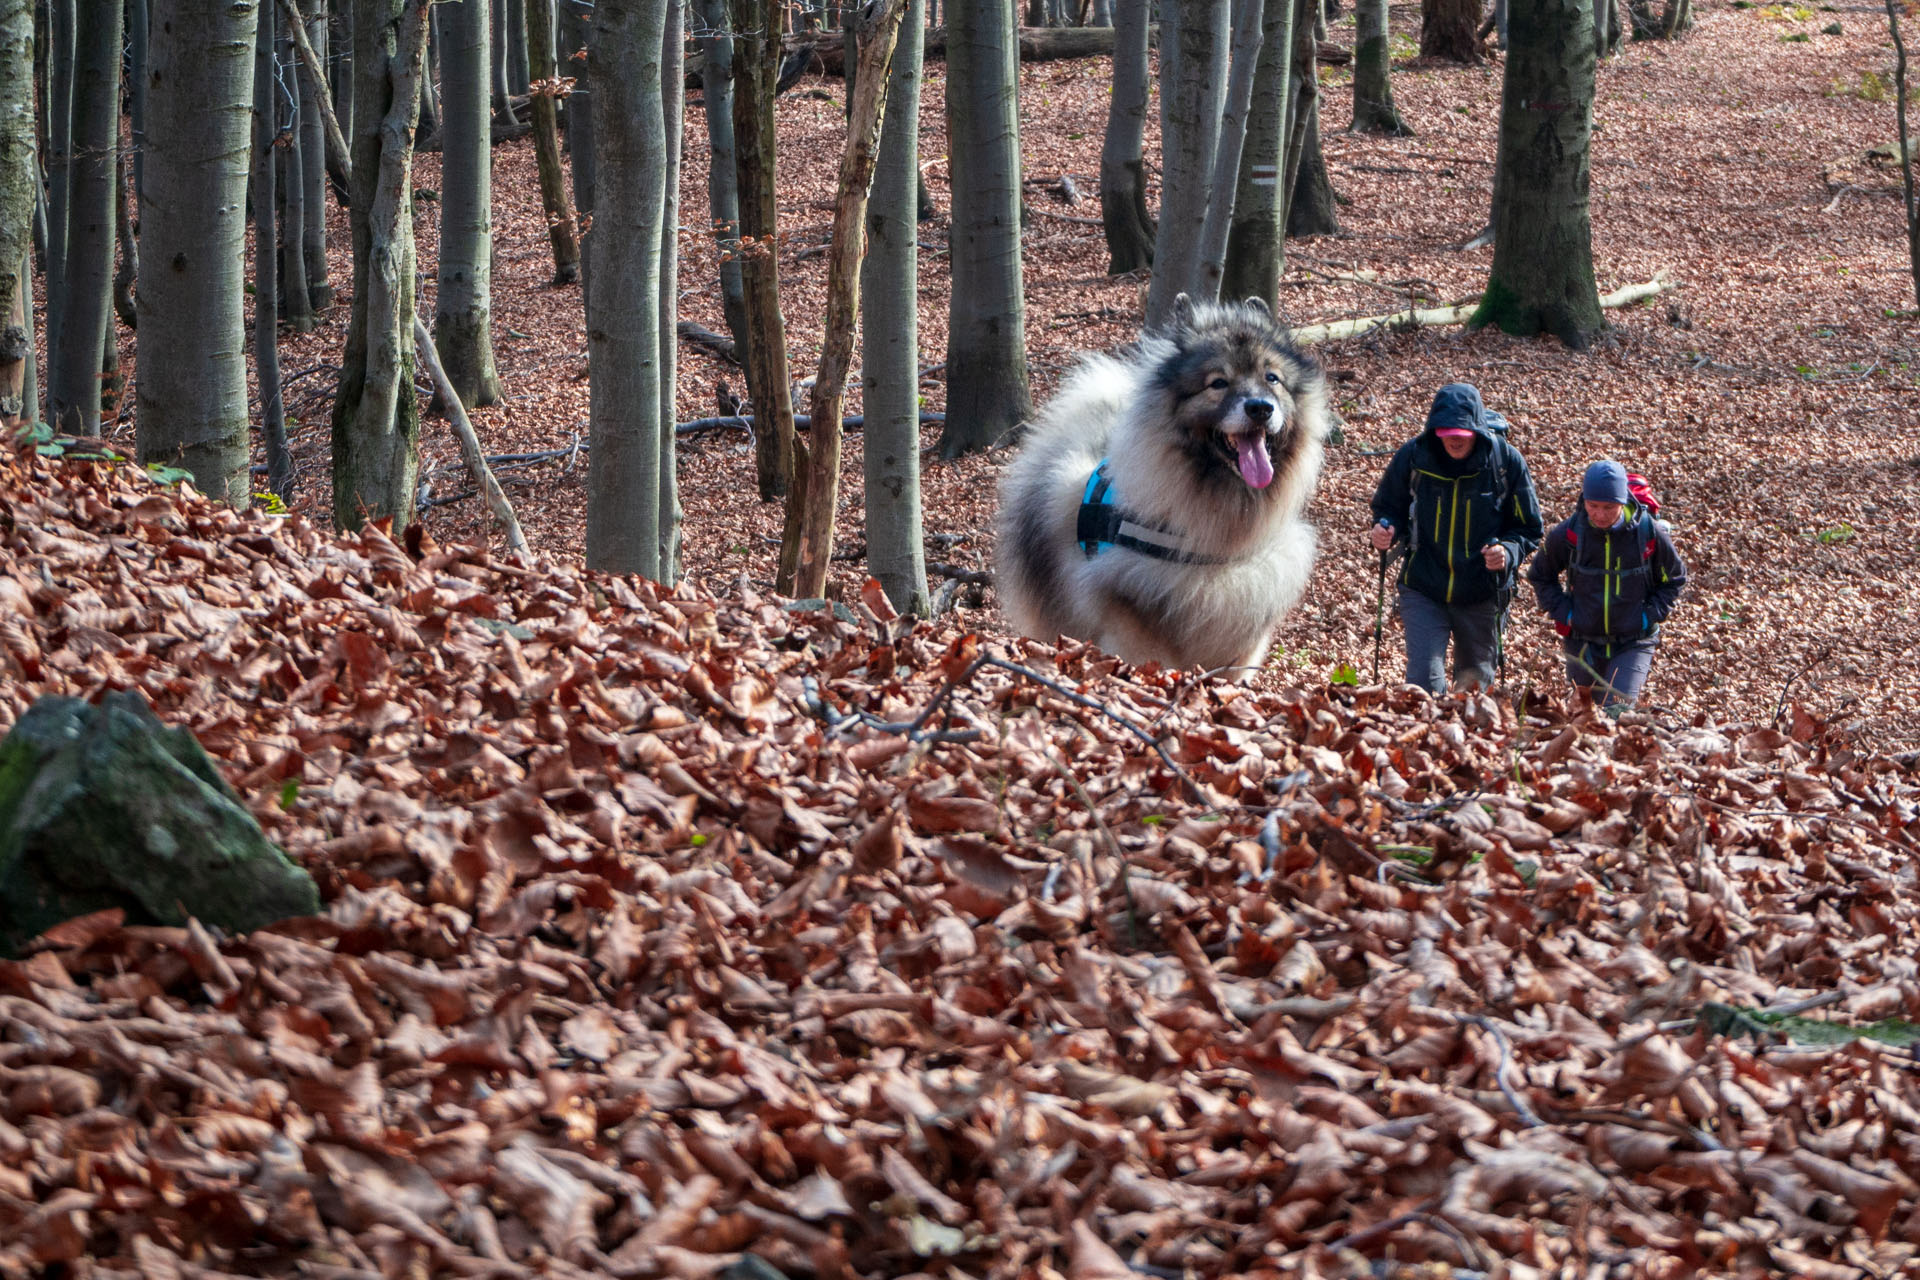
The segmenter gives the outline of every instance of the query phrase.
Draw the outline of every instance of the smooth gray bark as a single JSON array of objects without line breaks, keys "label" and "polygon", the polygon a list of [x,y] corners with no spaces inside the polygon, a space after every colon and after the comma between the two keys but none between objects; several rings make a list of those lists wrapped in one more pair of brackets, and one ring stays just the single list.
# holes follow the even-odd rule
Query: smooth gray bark
[{"label": "smooth gray bark", "polygon": [[144,144],[146,139],[147,83],[145,69],[149,48],[149,0],[127,0],[128,94],[130,125],[131,158],[135,197],[143,191]]},{"label": "smooth gray bark", "polygon": [[26,371],[32,357],[30,252],[37,176],[33,102],[33,0],[0,0],[0,428],[11,427],[32,414],[25,390]]},{"label": "smooth gray bark", "polygon": [[1221,110],[1229,59],[1229,0],[1169,0],[1163,5],[1161,97],[1162,153],[1161,208],[1144,323],[1150,330],[1166,325],[1178,295],[1206,296],[1202,269],[1203,241],[1214,161],[1221,135]]},{"label": "smooth gray bark", "polygon": [[916,205],[920,97],[925,0],[911,0],[901,26],[890,76],[879,151],[868,212],[868,250],[862,273],[862,374],[865,433],[863,456],[868,568],[899,612],[926,615],[930,606],[924,558],[921,501],[918,367]]},{"label": "smooth gray bark", "polygon": [[525,0],[507,0],[505,28],[495,37],[503,42],[505,62],[509,90],[512,95],[526,95],[530,88],[530,68],[526,35],[527,11]]},{"label": "smooth gray bark", "polygon": [[118,161],[119,73],[121,63],[122,9],[119,3],[81,3],[75,9],[72,144],[67,214],[66,293],[59,348],[50,354],[53,422],[59,429],[89,436],[100,429],[102,351],[111,320],[111,282],[115,241],[115,167]]},{"label": "smooth gray bark", "polygon": [[951,181],[951,284],[947,374],[947,417],[939,447],[945,459],[986,448],[1033,413],[1024,337],[1024,299],[1021,254],[1019,131],[1016,93],[1018,47],[1009,6],[996,0],[961,0],[949,6],[947,104]]},{"label": "smooth gray bark", "polygon": [[1319,7],[1318,0],[1301,0],[1295,14],[1292,79],[1294,94],[1284,181],[1288,184],[1287,233],[1289,237],[1338,233],[1334,198],[1320,145],[1319,119],[1321,102],[1316,69],[1316,39],[1306,18]]},{"label": "smooth gray bark", "polygon": [[676,434],[679,271],[680,183],[684,127],[685,79],[685,0],[668,0],[663,32],[660,77],[664,142],[663,197],[659,278],[660,407],[657,474],[658,496],[658,581],[671,585],[679,580],[681,566],[682,513],[677,486]]},{"label": "smooth gray bark", "polygon": [[590,460],[585,563],[594,570],[660,577],[660,436],[671,428],[661,417],[660,256],[665,218],[666,128],[662,94],[662,47],[669,0],[597,0],[593,13],[590,69],[597,186],[604,197],[585,240],[588,286],[586,301],[590,379]]},{"label": "smooth gray bark", "polygon": [[1147,0],[1120,0],[1112,25],[1115,35],[1112,94],[1101,156],[1100,185],[1103,227],[1109,251],[1109,274],[1127,273],[1152,264],[1154,221],[1147,205],[1143,140],[1148,98],[1150,25]]},{"label": "smooth gray bark", "polygon": [[74,40],[75,0],[50,0],[46,7],[46,67],[43,112],[46,117],[46,232],[44,250],[45,335],[48,362],[43,389],[46,399],[46,420],[58,423],[52,367],[62,343],[63,324],[67,309],[67,274],[72,155],[72,105],[74,86]]},{"label": "smooth gray bark", "polygon": [[[287,324],[300,333],[310,332],[317,324],[307,273],[306,237],[309,215],[307,200],[305,141],[302,123],[309,94],[298,71],[298,52],[290,35],[276,40],[275,55],[279,83],[271,102],[279,143],[276,147],[278,204],[280,228],[278,285],[279,313]],[[292,26],[277,12],[272,15],[276,25]]]},{"label": "smooth gray bark", "polygon": [[135,298],[140,321],[136,357],[136,455],[141,462],[184,466],[202,492],[240,507],[249,503],[249,435],[244,294],[246,207],[258,1],[210,6],[191,0],[154,0],[147,70],[149,154],[141,217],[142,267]]},{"label": "smooth gray bark", "polygon": [[1284,234],[1289,188],[1279,180],[1291,124],[1294,0],[1264,0],[1261,53],[1255,77],[1253,103],[1237,178],[1233,215],[1220,294],[1228,299],[1261,298],[1279,315],[1279,282],[1284,262]]},{"label": "smooth gray bark", "polygon": [[[508,79],[506,41],[493,41],[488,49],[492,108],[496,121],[503,126],[518,127],[519,121],[510,100],[512,90]],[[508,21],[508,0],[490,0],[491,31],[505,31]],[[476,5],[486,4],[488,0],[471,0]]]},{"label": "smooth gray bark", "polygon": [[1254,83],[1262,49],[1264,0],[1232,0],[1231,67],[1226,81],[1218,143],[1208,187],[1208,201],[1202,235],[1200,290],[1195,296],[1214,300],[1220,297],[1241,157],[1244,151]]},{"label": "smooth gray bark", "polygon": [[435,344],[443,369],[464,406],[474,408],[497,403],[503,395],[491,341],[491,137],[488,108],[487,72],[490,39],[487,7],[475,0],[436,6],[441,35],[442,113],[442,183],[437,285],[433,328]]},{"label": "smooth gray bark", "polygon": [[555,49],[553,0],[529,0],[527,17],[530,72],[534,89],[530,104],[538,178],[554,263],[553,285],[571,284],[580,278],[578,230],[568,189],[558,132],[559,72]]},{"label": "smooth gray bark", "polygon": [[1392,136],[1409,136],[1411,132],[1397,112],[1391,90],[1391,54],[1389,40],[1387,0],[1356,0],[1352,131],[1383,133]]},{"label": "smooth gray bark", "polygon": [[[321,96],[325,91],[325,80],[309,82],[302,76],[299,125],[304,212],[301,247],[310,307],[316,314],[331,307],[333,292],[329,277],[326,249],[326,130]],[[325,14],[327,0],[308,0],[305,25],[308,41],[324,65],[328,55],[328,24]]]},{"label": "smooth gray bark", "polygon": [[1516,336],[1551,333],[1578,350],[1605,327],[1593,270],[1590,204],[1591,118],[1596,73],[1589,0],[1519,0],[1512,8],[1503,90],[1494,214],[1494,256],[1481,305],[1469,324],[1494,325]]},{"label": "smooth gray bark", "polygon": [[733,113],[732,73],[733,43],[726,0],[698,0],[696,11],[700,27],[701,72],[710,159],[708,182],[709,212],[721,258],[719,272],[724,317],[737,352],[745,352],[747,343],[746,308],[740,252],[740,207]]},{"label": "smooth gray bark", "polygon": [[334,520],[340,530],[358,529],[367,519],[391,518],[393,534],[402,533],[415,514],[420,407],[413,391],[416,254],[412,226],[413,129],[427,39],[427,0],[353,0],[351,24],[356,75],[352,159],[353,305],[332,421]]},{"label": "smooth gray bark", "polygon": [[[588,19],[578,0],[559,0],[558,18],[565,74],[574,78],[575,84],[565,112],[565,129],[572,179],[572,197],[577,216],[584,218],[593,212],[595,184],[594,160],[591,55],[588,45]],[[588,269],[582,246],[582,273]],[[573,55],[584,50],[585,56],[577,61]]]},{"label": "smooth gray bark", "polygon": [[270,490],[284,502],[292,496],[293,470],[288,448],[277,342],[277,300],[280,295],[279,268],[283,255],[276,219],[280,159],[277,144],[282,104],[276,73],[276,15],[270,4],[261,7],[257,27],[254,81],[253,163],[254,261],[253,351]]}]

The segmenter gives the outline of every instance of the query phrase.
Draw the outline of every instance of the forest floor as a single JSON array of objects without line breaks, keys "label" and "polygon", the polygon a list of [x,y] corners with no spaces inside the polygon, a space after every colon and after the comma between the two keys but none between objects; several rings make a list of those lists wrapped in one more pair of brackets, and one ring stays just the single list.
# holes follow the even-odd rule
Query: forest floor
[{"label": "forest floor", "polygon": [[[674,591],[581,569],[585,467],[556,462],[511,473],[534,559],[508,558],[473,500],[433,508],[405,539],[328,530],[326,419],[342,317],[285,345],[302,485],[291,519],[211,505],[127,467],[0,449],[0,724],[43,697],[133,689],[199,741],[269,835],[318,881],[325,912],[246,933],[129,923],[112,895],[0,965],[0,1276],[783,1280],[1134,1280],[1138,1277],[1895,1277],[1920,1267],[1920,902],[1914,539],[1920,454],[1911,382],[1913,310],[1892,176],[1865,159],[1894,129],[1877,13],[1715,6],[1681,43],[1632,47],[1602,69],[1593,205],[1602,288],[1671,275],[1682,288],[1629,312],[1593,352],[1448,328],[1323,346],[1346,429],[1315,502],[1324,555],[1272,668],[1246,688],[1005,637],[990,595],[932,623],[887,618],[845,565],[846,618],[770,598],[778,509],[757,503],[743,440],[703,435],[681,448],[689,581]],[[1511,637],[1526,699],[1332,682],[1336,664],[1371,665],[1372,558],[1359,542],[1379,455],[1416,428],[1435,385],[1465,376],[1507,413],[1555,512],[1590,456],[1613,452],[1657,479],[1693,573],[1645,708],[1612,721],[1560,698],[1549,633],[1523,616]],[[1296,323],[1393,310],[1398,286],[1330,281],[1369,270],[1454,301],[1479,289],[1487,255],[1456,250],[1485,220],[1498,69],[1406,66],[1394,86],[1414,139],[1327,138],[1347,233],[1292,246],[1284,300]],[[576,290],[551,288],[526,147],[500,150],[496,342],[509,399],[477,416],[492,452],[559,448],[585,429],[588,389]],[[1142,284],[1106,279],[1099,228],[1037,213],[1028,238],[1029,351],[1042,396],[1080,350],[1133,337]],[[800,371],[815,357],[828,181],[840,114],[811,81],[782,102],[788,303]],[[1036,211],[1063,171],[1091,192],[1106,94],[1102,65],[1027,66],[1025,143]],[[947,562],[988,569],[995,455],[926,467],[929,522]],[[924,228],[923,360],[938,364],[945,288],[938,222]],[[706,415],[722,366],[683,348],[682,418]],[[690,236],[683,315],[721,327]],[[944,208],[936,63],[923,138],[930,183]],[[856,435],[840,538],[861,537]],[[445,428],[429,425],[429,468],[458,466]],[[684,207],[701,209],[696,127]]]},{"label": "forest floor", "polygon": [[[1611,455],[1653,479],[1692,577],[1655,666],[1647,700],[1684,718],[1767,722],[1789,697],[1884,744],[1920,745],[1920,430],[1914,284],[1906,255],[1897,169],[1868,158],[1896,135],[1887,22],[1873,6],[1736,8],[1714,0],[1686,40],[1633,43],[1600,68],[1592,172],[1594,263],[1601,291],[1665,275],[1681,286],[1649,303],[1607,314],[1614,331],[1591,352],[1457,326],[1321,344],[1346,442],[1331,450],[1313,511],[1322,550],[1307,596],[1277,636],[1276,684],[1321,681],[1343,663],[1370,673],[1377,564],[1362,540],[1366,503],[1390,449],[1418,429],[1433,390],[1449,380],[1471,380],[1511,421],[1551,522],[1568,514],[1584,464]],[[1325,150],[1340,206],[1341,234],[1290,242],[1281,305],[1293,324],[1383,314],[1409,305],[1409,281],[1427,305],[1473,297],[1484,284],[1493,251],[1459,249],[1487,221],[1502,67],[1397,65],[1393,93],[1413,138],[1351,135],[1348,69],[1323,66]],[[1098,159],[1109,97],[1107,64],[1093,59],[1023,66],[1021,143],[1033,216],[1025,234],[1026,335],[1036,403],[1046,398],[1080,350],[1109,348],[1138,336],[1145,282],[1111,278],[1097,218]],[[497,148],[494,336],[507,402],[474,415],[490,453],[565,448],[589,418],[579,287],[553,288],[529,140]],[[843,128],[839,81],[810,77],[779,101],[783,297],[796,379],[818,363],[828,223]],[[782,511],[758,500],[745,436],[718,434],[684,440],[679,455],[687,575],[724,594],[742,574],[764,588],[772,582]],[[944,464],[927,452],[922,473],[930,560],[990,570],[994,483],[1005,453]],[[947,279],[943,62],[930,62],[921,125],[922,165],[940,215],[922,227],[920,342],[924,367],[944,360]],[[536,548],[577,555],[583,544],[587,468],[558,461],[518,470],[510,495]],[[304,510],[326,516],[330,378],[318,375],[291,389]],[[1512,684],[1559,685],[1556,638],[1523,600],[1508,636]],[[851,434],[842,473],[836,593],[857,587],[863,534],[860,436]],[[711,240],[695,230],[683,234],[682,316],[723,333]],[[744,391],[740,372],[683,343],[679,379],[681,420],[714,414],[716,381]],[[681,225],[705,225],[705,121],[697,104],[688,110]],[[284,373],[338,361],[345,308],[316,333],[285,338]],[[427,525],[442,540],[487,536],[480,502],[431,509]],[[436,493],[465,488],[449,432],[427,424],[427,467],[449,468]],[[992,633],[1005,627],[990,592],[961,595],[965,624]],[[432,273],[438,205],[420,203],[420,262]],[[1393,8],[1396,49],[1412,54],[1418,6]],[[437,154],[421,155],[415,185],[437,189]],[[336,225],[335,283],[347,288],[344,227]],[[1071,174],[1084,198],[1068,208],[1051,188]],[[944,386],[927,382],[928,407],[943,408]],[[1351,18],[1335,24],[1334,41],[1351,45]],[[1397,626],[1383,672],[1398,671]],[[1151,111],[1146,154],[1158,156]]]}]

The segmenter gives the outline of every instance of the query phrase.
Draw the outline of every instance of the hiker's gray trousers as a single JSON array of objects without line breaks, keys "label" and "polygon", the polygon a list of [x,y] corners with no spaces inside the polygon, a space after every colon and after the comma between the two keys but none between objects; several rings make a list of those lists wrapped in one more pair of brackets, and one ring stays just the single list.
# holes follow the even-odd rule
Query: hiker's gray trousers
[{"label": "hiker's gray trousers", "polygon": [[1574,687],[1591,690],[1603,709],[1625,708],[1636,702],[1647,680],[1658,639],[1650,636],[1611,646],[1604,642],[1567,639],[1564,643],[1568,676]]},{"label": "hiker's gray trousers", "polygon": [[1406,682],[1422,686],[1436,695],[1449,691],[1445,661],[1449,638],[1454,644],[1453,672],[1455,682],[1471,680],[1484,687],[1493,684],[1498,606],[1493,599],[1471,604],[1445,604],[1403,584],[1397,594],[1405,631],[1407,654]]}]

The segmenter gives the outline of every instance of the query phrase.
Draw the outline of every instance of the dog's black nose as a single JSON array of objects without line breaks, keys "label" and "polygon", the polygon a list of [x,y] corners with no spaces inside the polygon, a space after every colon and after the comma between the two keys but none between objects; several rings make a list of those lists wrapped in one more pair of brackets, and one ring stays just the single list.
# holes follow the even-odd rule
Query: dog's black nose
[{"label": "dog's black nose", "polygon": [[1244,411],[1249,419],[1257,424],[1265,424],[1272,417],[1275,407],[1273,402],[1262,399],[1249,399],[1243,405]]}]

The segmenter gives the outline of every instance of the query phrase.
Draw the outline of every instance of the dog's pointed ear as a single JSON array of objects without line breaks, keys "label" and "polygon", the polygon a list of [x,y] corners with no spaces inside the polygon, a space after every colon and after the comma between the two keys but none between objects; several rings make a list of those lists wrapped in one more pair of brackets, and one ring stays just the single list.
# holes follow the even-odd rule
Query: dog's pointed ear
[{"label": "dog's pointed ear", "polygon": [[1181,292],[1175,297],[1169,319],[1169,328],[1173,331],[1189,330],[1194,326],[1195,310],[1194,302],[1188,294]]},{"label": "dog's pointed ear", "polygon": [[1248,296],[1243,303],[1245,307],[1256,312],[1264,319],[1270,319],[1272,314],[1264,298],[1257,296]]}]

